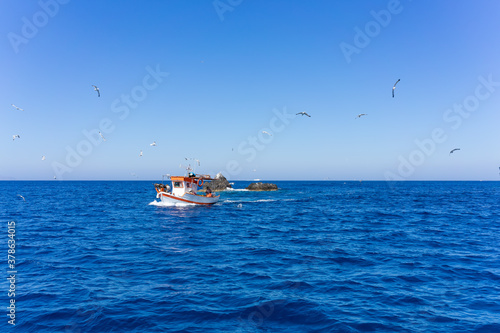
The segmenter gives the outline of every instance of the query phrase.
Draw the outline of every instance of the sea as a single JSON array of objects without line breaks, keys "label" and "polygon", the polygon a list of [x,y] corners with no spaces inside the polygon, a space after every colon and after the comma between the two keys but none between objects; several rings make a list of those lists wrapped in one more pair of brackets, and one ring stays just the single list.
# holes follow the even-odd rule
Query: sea
[{"label": "sea", "polygon": [[1,262],[3,275],[0,285],[0,332],[367,332],[500,332],[500,182],[458,181],[267,181],[278,185],[278,191],[258,192],[244,190],[250,182],[236,181],[232,190],[221,192],[220,202],[212,206],[164,205],[157,202],[154,181],[0,181]]}]

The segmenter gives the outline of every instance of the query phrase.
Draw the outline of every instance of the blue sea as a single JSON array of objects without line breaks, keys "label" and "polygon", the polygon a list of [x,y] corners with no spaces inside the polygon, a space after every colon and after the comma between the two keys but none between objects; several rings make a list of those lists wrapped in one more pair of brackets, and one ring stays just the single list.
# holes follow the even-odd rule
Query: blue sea
[{"label": "blue sea", "polygon": [[[156,203],[153,181],[2,181],[0,185],[0,213],[3,233],[0,250],[4,259],[0,296],[2,312],[0,332],[500,332],[500,182],[409,182],[277,181],[278,192],[254,192],[242,190],[251,182],[235,181],[234,190],[222,192],[220,202],[212,206],[164,206]],[[8,264],[8,222],[15,223],[15,297],[9,297]],[[15,299],[15,326],[9,323],[9,305]]]}]

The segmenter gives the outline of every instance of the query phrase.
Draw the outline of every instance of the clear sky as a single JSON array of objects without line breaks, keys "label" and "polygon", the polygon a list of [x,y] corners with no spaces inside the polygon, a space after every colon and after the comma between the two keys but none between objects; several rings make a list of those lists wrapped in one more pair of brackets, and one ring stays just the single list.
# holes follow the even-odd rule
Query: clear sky
[{"label": "clear sky", "polygon": [[[192,158],[200,160],[195,172],[213,174],[221,171],[228,179],[298,180],[305,179],[358,180],[500,180],[500,2],[492,0],[468,1],[397,1],[199,0],[94,1],[56,0],[26,1],[5,0],[0,3],[0,153],[0,179],[39,180],[61,179],[68,180],[160,179],[162,174],[184,174],[180,165],[197,164]],[[392,87],[399,78],[397,85],[392,98]],[[101,98],[92,87],[99,86]],[[306,111],[311,117],[295,115]]]}]

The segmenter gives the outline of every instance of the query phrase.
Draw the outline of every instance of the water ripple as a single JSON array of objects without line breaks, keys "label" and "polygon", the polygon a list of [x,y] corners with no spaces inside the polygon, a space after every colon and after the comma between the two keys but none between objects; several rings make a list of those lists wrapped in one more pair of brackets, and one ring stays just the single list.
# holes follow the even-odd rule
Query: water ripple
[{"label": "water ripple", "polygon": [[[16,329],[23,332],[484,332],[500,332],[500,249],[500,184],[493,182],[397,182],[389,185],[384,182],[277,182],[281,190],[270,192],[230,191],[222,193],[222,201],[211,207],[153,205],[154,191],[150,182],[0,182],[0,217],[16,221],[16,246],[18,277],[15,294],[18,307]],[[15,198],[15,193],[25,193],[28,189],[33,193],[24,205]],[[236,182],[235,187],[244,187],[246,182]],[[298,190],[303,200],[296,199]]]}]

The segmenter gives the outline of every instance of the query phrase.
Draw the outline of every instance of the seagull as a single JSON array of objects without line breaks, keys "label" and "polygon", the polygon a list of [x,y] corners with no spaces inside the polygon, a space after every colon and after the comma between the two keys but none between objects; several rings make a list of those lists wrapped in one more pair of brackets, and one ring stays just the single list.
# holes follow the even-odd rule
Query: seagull
[{"label": "seagull", "polygon": [[13,135],[13,140],[17,139],[15,138],[20,138],[20,135]]},{"label": "seagull", "polygon": [[455,151],[457,151],[461,149],[459,148],[454,148],[456,149],[452,149],[449,154],[451,154]]},{"label": "seagull", "polygon": [[196,161],[198,165],[199,166],[200,166],[200,162],[197,158]]},{"label": "seagull", "polygon": [[100,96],[100,92],[98,87],[94,85],[91,86],[93,86],[95,91],[97,91],[98,95],[99,98]]},{"label": "seagull", "polygon": [[138,156],[142,157],[143,155],[142,149],[140,152],[140,155]]},{"label": "seagull", "polygon": [[44,154],[42,157],[42,161],[46,159],[46,156]]},{"label": "seagull", "polygon": [[107,141],[106,140],[100,131],[99,130],[99,134],[103,140],[103,141]]},{"label": "seagull", "polygon": [[20,197],[25,201],[26,201],[24,197],[22,195],[18,194],[19,198]]},{"label": "seagull", "polygon": [[155,141],[154,142],[149,145],[151,146],[156,146],[157,145]]},{"label": "seagull", "polygon": [[11,104],[12,106],[18,110],[23,111],[25,110],[21,108],[20,108],[13,104]]},{"label": "seagull", "polygon": [[361,113],[360,115],[359,113],[355,119],[358,118],[362,117],[363,116],[367,115],[368,114]]},{"label": "seagull", "polygon": [[53,178],[55,181],[57,179],[55,175]]},{"label": "seagull", "polygon": [[300,115],[305,116],[303,115],[310,117],[312,117],[310,115],[305,112],[300,112],[295,115]]},{"label": "seagull", "polygon": [[397,84],[400,80],[399,78],[394,85],[392,89],[392,96],[394,99],[394,92]]},{"label": "seagull", "polygon": [[271,136],[273,135],[269,133],[266,131],[262,131],[263,134],[269,134],[267,135]]}]

